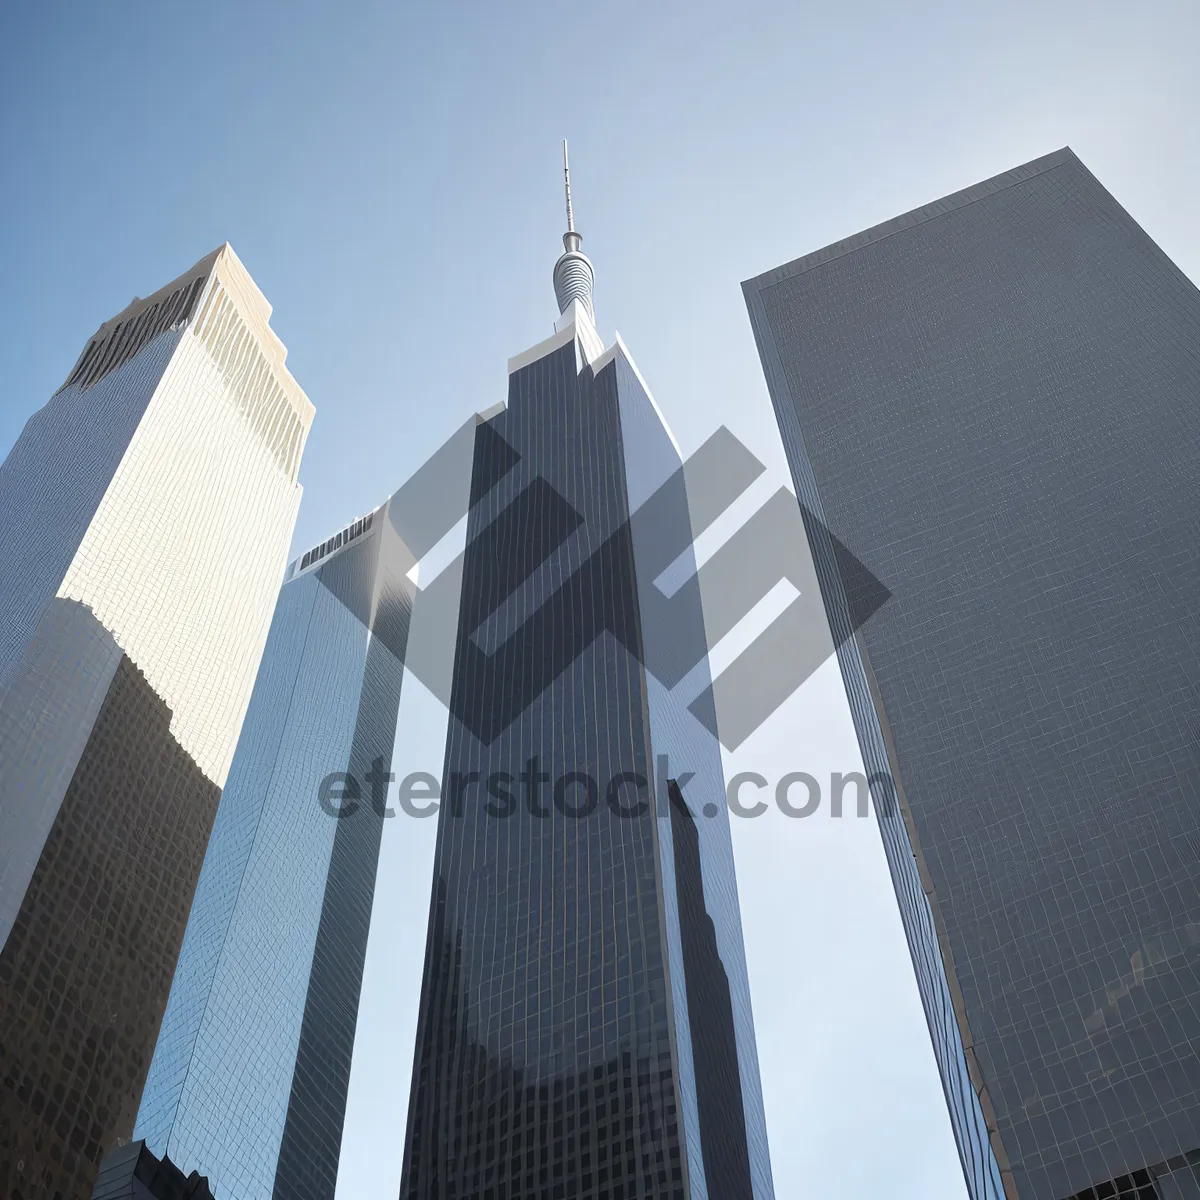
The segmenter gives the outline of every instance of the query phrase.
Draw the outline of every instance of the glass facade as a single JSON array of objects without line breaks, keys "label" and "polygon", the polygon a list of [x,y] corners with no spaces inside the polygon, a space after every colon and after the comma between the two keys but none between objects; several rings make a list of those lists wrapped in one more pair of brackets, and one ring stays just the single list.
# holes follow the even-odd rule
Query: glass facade
[{"label": "glass facade", "polygon": [[[591,325],[573,326],[513,365],[507,408],[481,427],[477,439],[431,907],[401,1194],[404,1200],[454,1196],[598,1200],[769,1197],[771,1189],[719,756],[715,740],[689,747],[687,729],[670,742],[670,722],[694,721],[645,671],[640,589],[662,569],[643,579],[630,511],[679,469],[679,457],[621,346],[601,355]],[[676,762],[690,806],[719,794],[718,819],[687,816],[685,868],[679,880],[667,777]],[[711,993],[725,996],[707,1015],[714,1045],[701,1045],[688,1023],[689,1003]],[[673,513],[681,552],[691,545],[685,497]]]},{"label": "glass facade", "polygon": [[[642,635],[643,672],[659,790],[667,779],[688,781],[677,794],[658,795],[659,857],[672,977],[685,983],[672,991],[693,1197],[770,1197],[772,1184],[720,744],[688,707],[692,696],[704,693],[712,683],[707,654],[706,616],[699,587],[681,586],[667,607],[658,580],[666,569],[695,571],[693,510],[690,488],[711,489],[711,480],[691,476],[682,462],[679,450],[634,365],[619,348],[599,373],[599,383],[615,397],[619,413]],[[675,678],[688,667],[683,687]]]},{"label": "glass facade", "polygon": [[1200,895],[1195,886],[1200,838],[1200,765],[1191,717],[1199,707],[1200,565],[1193,551],[1200,477],[1200,294],[1069,151],[1065,149],[749,281],[743,287],[798,496],[890,589],[893,599],[851,637],[852,585],[839,578],[827,534],[808,530],[866,767],[891,774],[896,790],[876,796],[879,819],[971,1196],[1037,1200],[1196,1197],[1200,1117]]},{"label": "glass facade", "polygon": [[283,365],[286,352],[268,325],[269,306],[227,245],[157,292],[133,303],[96,332],[60,390],[28,422],[0,469],[0,507],[13,552],[0,587],[0,1196],[87,1198],[105,1150],[129,1138],[187,919],[188,910],[269,624],[300,496],[295,475],[313,408]]},{"label": "glass facade", "polygon": [[184,1172],[205,1175],[218,1198],[331,1197],[334,1189],[363,967],[414,589],[406,575],[415,562],[390,520],[390,502],[293,564],[279,597],[262,663],[204,863],[134,1134],[158,1157],[167,1156]]}]

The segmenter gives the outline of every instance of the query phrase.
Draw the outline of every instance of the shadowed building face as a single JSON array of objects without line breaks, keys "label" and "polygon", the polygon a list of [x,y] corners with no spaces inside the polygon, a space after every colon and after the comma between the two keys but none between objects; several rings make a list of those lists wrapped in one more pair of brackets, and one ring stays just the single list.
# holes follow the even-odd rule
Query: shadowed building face
[{"label": "shadowed building face", "polygon": [[[1195,727],[1200,705],[1200,564],[1194,545],[1200,514],[1200,294],[1069,151],[1065,149],[758,277],[743,286],[797,493],[875,572],[894,597],[838,653],[867,769],[891,771],[903,811],[879,819],[972,1197],[1200,1197],[1191,1163],[1200,1158],[1200,768]],[[853,596],[820,529],[809,536],[834,637],[841,642]]]}]

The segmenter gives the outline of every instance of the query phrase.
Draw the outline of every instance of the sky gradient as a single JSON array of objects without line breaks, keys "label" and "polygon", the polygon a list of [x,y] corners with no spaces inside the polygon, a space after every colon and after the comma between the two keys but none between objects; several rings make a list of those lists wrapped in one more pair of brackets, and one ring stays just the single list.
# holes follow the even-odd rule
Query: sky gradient
[{"label": "sky gradient", "polygon": [[[0,19],[0,161],[3,165],[0,454],[65,377],[89,335],[137,294],[149,294],[228,239],[275,309],[272,324],[289,349],[288,365],[318,410],[300,476],[306,491],[293,546],[299,552],[378,504],[471,413],[505,397],[506,359],[547,336],[556,313],[549,276],[563,229],[559,139],[570,137],[576,220],[596,269],[596,319],[606,342],[618,327],[686,453],[725,423],[772,469],[760,503],[787,475],[738,284],[745,278],[1068,143],[1188,276],[1200,280],[1199,7],[1191,0],[1143,3],[851,4],[463,4],[153,3],[7,5]],[[877,833],[868,819],[790,821],[776,812],[734,828],[777,1196],[959,1200],[964,1190]],[[386,832],[361,1023],[373,1052],[356,1056],[339,1196],[395,1200],[428,898],[433,822],[396,819]],[[835,667],[828,663],[730,763],[774,777],[801,769],[822,780],[859,762]],[[397,770],[440,770],[439,712],[406,683]]]}]

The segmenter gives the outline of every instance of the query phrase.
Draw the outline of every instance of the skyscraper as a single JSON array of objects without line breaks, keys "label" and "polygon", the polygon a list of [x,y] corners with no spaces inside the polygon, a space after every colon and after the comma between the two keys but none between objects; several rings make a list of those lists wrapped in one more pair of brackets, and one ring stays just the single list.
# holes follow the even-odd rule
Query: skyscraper
[{"label": "skyscraper", "polygon": [[217,1200],[333,1197],[348,1081],[414,590],[408,574],[416,563],[397,525],[394,498],[293,561],[279,596],[265,652],[198,885],[135,1133],[157,1157],[205,1176]]},{"label": "skyscraper", "polygon": [[[390,815],[388,789],[414,605],[417,562],[467,508],[478,415],[472,418],[385,503],[298,557],[287,568],[241,737],[204,862],[134,1132],[152,1158],[206,1178],[218,1200],[334,1196],[384,816]],[[122,1181],[146,1156],[122,1148],[112,1152],[105,1168]],[[439,591],[432,605],[443,624],[457,599]],[[422,662],[439,666],[434,647]]]},{"label": "skyscraper", "polygon": [[135,300],[91,338],[63,387],[31,418],[0,469],[0,503],[12,550],[0,589],[0,1192],[7,1197],[87,1197],[104,1148],[130,1134],[210,829],[252,688],[299,503],[298,466],[314,410],[283,364],[287,351],[269,327],[270,307],[231,249],[225,245],[153,296]]},{"label": "skyscraper", "polygon": [[[401,1200],[532,1198],[540,1200],[766,1200],[772,1188],[719,748],[669,684],[646,669],[666,632],[647,616],[658,576],[692,545],[692,518],[678,449],[623,343],[604,348],[593,322],[593,270],[574,225],[567,177],[568,233],[553,275],[560,316],[553,336],[509,362],[508,405],[480,427],[476,439],[433,888],[405,1152]],[[703,615],[696,601],[674,631],[703,645]],[[649,504],[654,520],[631,524],[630,517]]]},{"label": "skyscraper", "polygon": [[858,734],[867,769],[891,773],[899,805],[879,805],[880,824],[972,1198],[1181,1200],[1200,1197],[1200,765],[1195,720],[1200,707],[1200,566],[1194,538],[1200,515],[1200,294],[1068,149],[1064,149],[764,274],[743,287],[798,496],[891,589],[892,600],[850,638],[855,584],[839,577],[827,534],[810,522],[810,541]]}]

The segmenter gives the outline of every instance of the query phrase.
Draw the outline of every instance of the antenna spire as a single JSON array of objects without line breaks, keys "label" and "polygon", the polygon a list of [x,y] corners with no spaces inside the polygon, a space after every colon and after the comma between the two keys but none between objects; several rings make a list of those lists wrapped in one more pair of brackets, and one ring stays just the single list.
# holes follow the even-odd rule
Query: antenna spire
[{"label": "antenna spire", "polygon": [[575,232],[571,196],[569,162],[568,155],[568,144],[567,139],[563,138],[563,162],[565,189],[568,233]]},{"label": "antenna spire", "polygon": [[575,229],[570,183],[570,177],[567,140],[563,139],[563,171],[566,203],[567,231],[563,236],[564,252],[555,264],[553,278],[560,314],[565,313],[573,300],[578,300],[583,306],[589,318],[594,319],[592,304],[592,291],[594,276],[592,265],[581,249],[582,237]]}]

